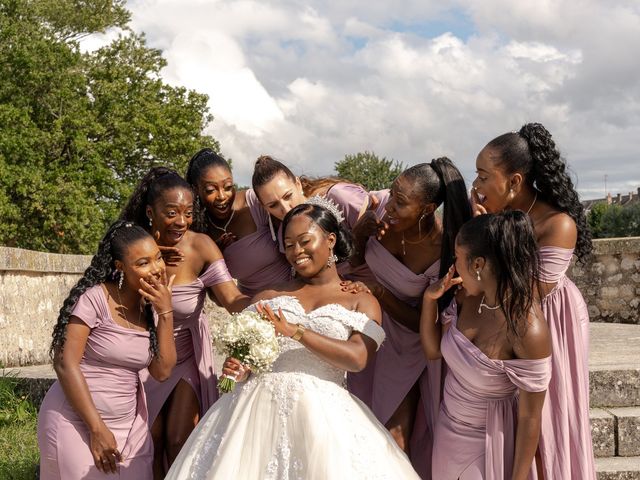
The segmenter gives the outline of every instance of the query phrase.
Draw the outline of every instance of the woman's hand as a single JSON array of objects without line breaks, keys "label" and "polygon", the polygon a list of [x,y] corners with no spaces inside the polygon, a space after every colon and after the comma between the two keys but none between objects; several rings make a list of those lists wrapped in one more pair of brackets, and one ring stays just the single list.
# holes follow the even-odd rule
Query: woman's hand
[{"label": "woman's hand", "polygon": [[364,282],[360,281],[343,280],[341,283],[341,290],[347,292],[354,294],[364,292],[371,294],[378,299],[382,297],[384,293],[384,287],[379,283],[375,281]]},{"label": "woman's hand", "polygon": [[227,376],[233,378],[237,382],[243,381],[247,379],[251,371],[249,367],[244,365],[238,360],[232,357],[228,357],[223,364],[222,373]]},{"label": "woman's hand", "polygon": [[117,444],[113,434],[102,421],[96,432],[90,432],[90,449],[97,469],[102,472],[109,474],[118,472],[117,463],[122,461],[121,455],[117,448]]},{"label": "woman's hand", "polygon": [[159,314],[166,312],[172,311],[172,286],[176,276],[173,274],[167,282],[166,270],[162,272],[160,280],[159,280],[153,276],[151,276],[146,279],[140,279],[141,287],[138,291],[143,298],[150,303],[151,303],[155,311]]},{"label": "woman's hand", "polygon": [[474,217],[484,214],[488,213],[485,207],[484,207],[475,187],[471,187],[470,197],[471,207],[472,213]]},{"label": "woman's hand", "polygon": [[166,246],[159,246],[158,247],[161,253],[162,257],[164,261],[167,266],[177,266],[184,261],[184,254],[181,249],[176,247]]},{"label": "woman's hand", "polygon": [[280,307],[278,310],[278,314],[275,314],[269,306],[261,303],[257,303],[256,308],[257,312],[272,323],[274,326],[276,333],[286,337],[292,337],[297,330],[297,326],[288,322],[285,317]]},{"label": "woman's hand", "polygon": [[461,277],[454,277],[455,271],[455,265],[452,265],[444,277],[433,283],[426,289],[423,295],[423,299],[437,300],[443,296],[446,291],[456,285],[461,285],[463,281]]},{"label": "woman's hand", "polygon": [[381,240],[388,229],[388,224],[380,219],[373,210],[377,204],[373,202],[371,202],[369,207],[362,215],[352,229],[353,236],[357,239],[363,239],[375,235],[378,240]]},{"label": "woman's hand", "polygon": [[236,241],[237,241],[237,236],[234,234],[230,232],[225,232],[215,241],[221,251],[224,251],[224,249]]}]

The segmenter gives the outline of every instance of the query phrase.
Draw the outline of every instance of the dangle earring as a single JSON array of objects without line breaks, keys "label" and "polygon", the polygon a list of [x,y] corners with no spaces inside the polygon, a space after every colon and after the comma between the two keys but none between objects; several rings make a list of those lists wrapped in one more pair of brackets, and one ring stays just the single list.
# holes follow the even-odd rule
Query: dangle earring
[{"label": "dangle earring", "polygon": [[421,223],[425,216],[425,214],[423,213],[420,218],[418,223],[419,231],[419,239],[422,239],[421,228]]},{"label": "dangle earring", "polygon": [[296,276],[296,271],[294,267],[292,266],[290,270],[290,274],[291,278],[295,278]]},{"label": "dangle earring", "polygon": [[153,218],[149,217],[149,227],[152,227],[153,226],[152,219]]},{"label": "dangle earring", "polygon": [[480,270],[476,270],[477,276],[477,280],[480,281],[481,281]]},{"label": "dangle earring", "polygon": [[123,285],[124,279],[124,272],[120,270],[118,270],[119,274],[118,287],[121,291]]},{"label": "dangle earring", "polygon": [[327,261],[327,266],[330,267],[334,265],[337,261],[338,260],[337,256],[333,253],[333,249],[331,249],[330,252],[330,254]]}]

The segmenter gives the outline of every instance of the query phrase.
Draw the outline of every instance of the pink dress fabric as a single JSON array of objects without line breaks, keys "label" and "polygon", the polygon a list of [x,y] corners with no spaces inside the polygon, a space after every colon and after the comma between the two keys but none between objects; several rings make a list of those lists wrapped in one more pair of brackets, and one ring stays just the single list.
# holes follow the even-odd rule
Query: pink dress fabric
[{"label": "pink dress fabric", "polygon": [[[331,200],[340,207],[345,218],[344,222],[348,229],[352,230],[364,208],[368,207],[369,197],[369,193],[362,187],[355,184],[340,182],[332,186],[324,196]],[[336,265],[339,277],[355,281],[373,277],[366,264],[354,268],[347,260]]]},{"label": "pink dress fabric", "polygon": [[[540,392],[546,390],[551,374],[551,357],[532,360],[513,359],[509,360],[490,359],[457,329],[457,318],[454,301],[447,315],[443,315],[443,323],[451,323],[442,340],[441,349],[447,368],[443,397],[437,424],[433,452],[433,478],[440,480],[510,480],[512,474],[517,422],[517,394],[519,389],[531,392]],[[532,462],[529,478],[536,479],[535,462]],[[570,477],[550,477],[558,479]]]},{"label": "pink dress fabric", "polygon": [[[421,397],[416,414],[416,418],[410,443],[410,458],[413,466],[423,479],[431,479],[431,454],[433,442],[433,434],[438,413],[441,393],[442,370],[443,366],[441,360],[427,360],[422,349],[419,334],[403,326],[383,311],[383,325],[387,339],[378,352],[375,359],[363,372],[348,375],[348,389],[370,407],[381,423],[386,424],[415,383],[419,385]],[[440,262],[436,261],[423,273],[415,274],[404,265],[379,243],[373,236],[367,243],[365,256],[367,265],[380,283],[400,300],[415,307],[421,303],[424,290],[433,282],[438,279]],[[376,213],[382,218],[390,194],[386,191],[377,193],[380,200]]]},{"label": "pink dress fabric", "polygon": [[254,233],[248,235],[227,246],[223,253],[227,266],[233,278],[237,279],[239,291],[251,297],[260,292],[269,289],[290,279],[291,267],[288,263],[271,236],[268,214],[257,198],[252,188],[246,191],[246,201],[257,229]]},{"label": "pink dress fabric", "polygon": [[573,253],[572,249],[549,246],[539,248],[540,260],[540,281],[558,284],[543,300],[542,309],[550,330],[552,345],[552,376],[543,411],[540,451],[546,479],[568,479],[595,480],[596,476],[589,419],[589,378],[588,363],[589,341],[589,317],[586,304],[579,290],[566,275]]},{"label": "pink dress fabric", "polygon": [[173,286],[172,300],[174,324],[174,335],[177,357],[177,363],[169,378],[163,382],[158,382],[146,371],[141,372],[147,399],[149,425],[152,425],[169,396],[181,379],[186,381],[198,396],[201,417],[218,398],[212,348],[212,341],[207,320],[202,313],[207,288],[217,284],[232,281],[224,260],[220,259],[210,264],[206,271],[192,283]]},{"label": "pink dress fabric", "polygon": [[109,310],[105,293],[101,284],[88,289],[79,299],[72,314],[91,328],[80,366],[96,408],[102,419],[113,434],[123,458],[117,475],[101,473],[95,466],[90,450],[90,438],[87,426],[69,403],[58,381],[54,383],[47,393],[39,411],[37,432],[40,455],[40,476],[41,480],[152,479],[153,446],[147,423],[147,413],[146,400],[139,373],[151,362],[148,332],[129,329],[118,325],[113,319]]}]

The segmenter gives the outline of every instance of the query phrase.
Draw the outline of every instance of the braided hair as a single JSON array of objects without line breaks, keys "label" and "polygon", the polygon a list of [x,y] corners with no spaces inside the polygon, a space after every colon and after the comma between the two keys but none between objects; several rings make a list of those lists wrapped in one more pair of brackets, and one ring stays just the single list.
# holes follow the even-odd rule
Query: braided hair
[{"label": "braided hair", "polygon": [[[190,192],[195,198],[195,194],[190,184],[185,181],[175,170],[166,167],[158,166],[150,169],[148,173],[144,176],[136,188],[122,212],[121,211],[120,220],[131,221],[147,229],[149,224],[149,219],[146,212],[147,205],[154,205],[155,201],[166,191],[177,188],[185,189]],[[194,210],[196,210],[195,202],[194,204]],[[194,216],[198,215],[195,211]]]},{"label": "braided hair", "polygon": [[463,225],[458,235],[458,245],[467,248],[469,267],[474,258],[484,257],[495,276],[497,283],[496,297],[507,320],[507,331],[519,337],[523,335],[526,328],[526,320],[533,305],[535,295],[536,275],[539,263],[537,246],[530,218],[526,213],[518,210],[510,210],[499,213],[477,216]]},{"label": "braided hair", "polygon": [[[128,221],[118,220],[111,225],[100,242],[96,253],[93,257],[89,266],[81,277],[71,290],[60,309],[57,321],[52,334],[52,341],[49,352],[51,359],[58,353],[62,353],[66,336],[66,328],[73,311],[81,295],[89,289],[94,286],[116,278],[115,260],[123,261],[129,246],[142,239],[151,238],[150,234],[141,227]],[[145,316],[150,337],[150,350],[154,356],[158,356],[158,345],[156,328],[151,304],[146,303],[145,308]]]},{"label": "braided hair", "polygon": [[198,181],[209,168],[217,167],[221,167],[231,172],[231,168],[226,159],[225,159],[210,148],[203,148],[194,154],[190,160],[185,175],[185,179],[190,185],[195,194],[194,209],[193,221],[191,229],[197,232],[203,233],[207,233],[207,217],[206,208],[202,205],[202,201],[198,193]]},{"label": "braided hair", "polygon": [[[437,207],[444,204],[443,219],[443,234],[440,264],[440,277],[444,276],[454,262],[455,242],[456,236],[462,225],[472,217],[466,186],[463,178],[460,172],[450,159],[446,157],[440,157],[429,162],[415,165],[402,172],[402,176],[414,182],[414,191],[420,191],[423,204],[435,203]],[[446,308],[453,298],[454,292],[449,290],[439,301],[439,307],[441,311]]]},{"label": "braided hair", "polygon": [[575,254],[583,264],[593,250],[591,233],[587,223],[585,212],[572,181],[567,172],[567,166],[556,146],[549,131],[541,123],[527,123],[517,132],[506,133],[492,140],[487,146],[498,151],[500,158],[499,163],[508,175],[518,172],[523,174],[526,183],[537,190],[541,198],[558,210],[569,215],[575,222],[578,234],[576,243]]}]

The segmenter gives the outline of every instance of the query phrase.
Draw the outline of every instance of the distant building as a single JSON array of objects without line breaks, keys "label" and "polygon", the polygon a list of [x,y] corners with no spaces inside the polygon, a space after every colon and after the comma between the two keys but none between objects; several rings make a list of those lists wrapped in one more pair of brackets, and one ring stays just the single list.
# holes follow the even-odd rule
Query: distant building
[{"label": "distant building", "polygon": [[615,196],[612,196],[611,193],[608,193],[606,198],[581,201],[585,209],[585,213],[588,213],[595,205],[599,204],[604,203],[608,205],[619,205],[623,207],[626,207],[640,202],[640,186],[636,192],[629,192],[628,195],[623,195],[619,193]]}]

